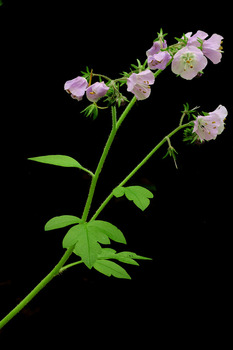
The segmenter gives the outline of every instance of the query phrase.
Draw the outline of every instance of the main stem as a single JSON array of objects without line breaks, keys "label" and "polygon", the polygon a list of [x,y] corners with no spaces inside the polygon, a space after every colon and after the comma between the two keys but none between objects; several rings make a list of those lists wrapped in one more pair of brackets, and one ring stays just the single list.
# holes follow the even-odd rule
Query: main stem
[{"label": "main stem", "polygon": [[[88,196],[83,213],[82,218],[86,222],[88,215],[90,209],[94,194],[97,182],[105,161],[115,136],[119,128],[136,101],[136,97],[133,97],[117,122],[116,117],[116,111],[115,107],[112,107],[112,129],[99,162],[95,173],[92,179]],[[21,302],[0,321],[0,329],[2,328],[16,315],[48,284],[62,269],[62,268],[72,253],[74,247],[70,247],[65,253],[61,259],[58,263],[48,275],[27,295]]]},{"label": "main stem", "polygon": [[112,125],[112,129],[108,139],[101,157],[98,164],[96,171],[92,180],[88,196],[85,207],[83,212],[82,219],[84,222],[87,220],[88,214],[89,213],[93,198],[97,182],[102,169],[110,148],[117,132],[119,128],[136,101],[136,97],[133,97],[124,111],[118,121],[116,121],[116,114],[115,107],[113,107],[112,112],[112,118],[113,120]]},{"label": "main stem", "polygon": [[61,268],[69,258],[73,251],[73,247],[72,247],[68,249],[67,250],[61,259],[58,263],[48,275],[30,292],[13,310],[4,318],[0,321],[0,329],[4,327],[9,321],[27,305],[44,287],[58,274]]}]

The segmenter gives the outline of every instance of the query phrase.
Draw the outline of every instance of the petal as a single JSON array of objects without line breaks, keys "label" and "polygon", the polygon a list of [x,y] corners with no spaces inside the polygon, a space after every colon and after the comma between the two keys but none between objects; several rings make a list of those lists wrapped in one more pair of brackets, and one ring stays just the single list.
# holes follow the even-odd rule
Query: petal
[{"label": "petal", "polygon": [[132,73],[130,77],[127,80],[127,91],[132,92],[136,83],[137,83],[137,75],[136,73]]},{"label": "petal", "polygon": [[137,74],[137,76],[141,78],[143,82],[145,81],[148,82],[146,83],[150,85],[154,84],[155,80],[154,75],[151,71],[147,69],[147,70],[144,71]]},{"label": "petal", "polygon": [[133,91],[135,95],[138,100],[143,100],[149,97],[151,92],[151,90],[149,86],[145,87],[146,86],[142,87],[141,85],[137,84],[136,84],[134,89]]},{"label": "petal", "polygon": [[156,54],[161,50],[161,46],[159,41],[155,41],[157,42],[154,42],[152,47],[148,50],[146,52],[147,57],[151,56],[152,55]]}]

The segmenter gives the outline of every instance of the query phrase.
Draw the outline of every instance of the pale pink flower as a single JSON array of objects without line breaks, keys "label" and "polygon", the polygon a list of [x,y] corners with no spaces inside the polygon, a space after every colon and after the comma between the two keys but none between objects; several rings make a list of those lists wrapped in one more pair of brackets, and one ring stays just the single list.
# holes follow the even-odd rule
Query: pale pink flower
[{"label": "pale pink flower", "polygon": [[217,135],[221,134],[223,132],[224,128],[224,122],[226,117],[228,113],[226,108],[224,106],[220,105],[215,111],[211,112],[206,116],[198,116],[196,120],[194,122],[194,127],[193,132],[195,132],[198,136],[201,141],[206,140],[208,141],[212,139],[216,139]]},{"label": "pale pink flower", "polygon": [[150,86],[150,85],[154,84],[155,79],[153,74],[150,70],[146,70],[136,74],[137,73],[132,73],[130,77],[127,80],[127,87],[128,85],[127,91],[131,92],[135,95],[138,100],[143,100],[149,97],[150,93],[151,93]]},{"label": "pale pink flower", "polygon": [[171,70],[172,68],[173,73],[180,75],[183,78],[188,80],[192,79],[201,71],[205,68],[207,64],[207,60],[202,51],[196,47],[194,46],[188,46],[187,44],[187,46],[178,51],[174,56],[172,63]]},{"label": "pale pink flower", "polygon": [[[205,56],[209,59],[215,64],[219,63],[221,61],[222,53],[222,46],[221,46],[223,38],[222,36],[217,34],[213,34],[210,38],[206,40],[208,36],[208,34],[202,31],[198,30],[196,34],[192,35],[192,32],[186,33],[185,35],[188,39],[187,45],[190,46],[202,47],[202,50]],[[202,40],[197,40],[200,39]],[[202,41],[202,46],[201,44]]]},{"label": "pale pink flower", "polygon": [[192,32],[189,32],[185,34],[185,35],[188,39],[187,45],[192,46],[200,47],[201,44],[200,43],[198,40],[199,39],[201,39],[203,42],[205,38],[208,37],[208,34],[200,30],[198,30],[196,34],[192,35]]},{"label": "pale pink flower", "polygon": [[78,77],[68,81],[65,83],[64,88],[67,92],[67,93],[71,94],[71,97],[78,100],[78,101],[82,100],[84,94],[88,86],[88,83],[86,79],[82,77],[78,76]]},{"label": "pale pink flower", "polygon": [[86,97],[92,102],[97,102],[101,97],[105,96],[105,95],[109,89],[109,87],[103,82],[96,82],[87,88],[86,93]]},{"label": "pale pink flower", "polygon": [[221,61],[222,55],[222,48],[221,46],[223,38],[222,36],[217,34],[213,34],[208,40],[204,40],[202,49],[205,56],[209,59],[215,64],[219,63]]},{"label": "pale pink flower", "polygon": [[147,57],[151,56],[160,52],[160,50],[165,48],[167,47],[167,43],[165,39],[161,46],[161,44],[160,41],[156,41],[154,42],[152,47],[148,50],[146,52]]},{"label": "pale pink flower", "polygon": [[159,53],[152,55],[149,56],[147,62],[148,60],[148,65],[150,69],[154,70],[155,69],[161,69],[161,70],[165,69],[167,65],[171,58],[170,54],[166,51],[160,51]]}]

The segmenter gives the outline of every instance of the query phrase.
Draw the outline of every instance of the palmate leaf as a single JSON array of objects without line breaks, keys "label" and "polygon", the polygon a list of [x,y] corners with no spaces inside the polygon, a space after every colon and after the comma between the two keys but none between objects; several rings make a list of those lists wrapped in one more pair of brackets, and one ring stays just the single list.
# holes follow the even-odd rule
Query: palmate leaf
[{"label": "palmate leaf", "polygon": [[67,233],[63,240],[63,247],[68,248],[74,245],[74,253],[81,257],[81,258],[88,268],[92,268],[92,267],[96,261],[98,256],[101,252],[101,247],[99,243],[106,244],[110,244],[110,239],[111,239],[117,242],[126,244],[125,238],[122,232],[118,228],[111,224],[107,222],[98,220],[95,220],[90,222],[73,226]]},{"label": "palmate leaf", "polygon": [[125,195],[128,200],[133,201],[133,202],[137,207],[143,211],[149,206],[150,202],[149,198],[153,198],[154,196],[152,192],[145,188],[140,186],[131,186],[127,187],[118,187],[113,190],[113,193],[117,198],[122,196]]},{"label": "palmate leaf", "polygon": [[73,167],[78,168],[87,172],[91,175],[93,176],[94,174],[89,170],[85,168],[77,161],[73,158],[65,155],[48,155],[44,156],[41,156],[29,158],[27,159],[30,160],[42,163],[47,164],[64,167]]}]

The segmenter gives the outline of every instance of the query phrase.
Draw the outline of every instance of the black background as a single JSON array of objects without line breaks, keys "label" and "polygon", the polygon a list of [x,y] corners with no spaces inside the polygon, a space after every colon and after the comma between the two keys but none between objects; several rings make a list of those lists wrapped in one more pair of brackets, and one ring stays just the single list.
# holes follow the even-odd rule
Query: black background
[{"label": "black background", "polygon": [[[220,65],[209,63],[202,78],[187,81],[176,77],[169,68],[156,79],[149,100],[138,102],[119,131],[100,178],[92,208],[96,210],[112,188],[120,182],[161,138],[177,126],[184,103],[201,106],[201,110],[212,111],[220,104],[225,105],[229,113],[224,133],[214,141],[190,146],[182,144],[182,133],[172,139],[172,144],[178,150],[177,171],[171,158],[162,159],[167,147],[160,149],[151,160],[128,184],[148,184],[156,186],[155,196],[147,210],[143,213],[127,200],[112,200],[99,218],[113,223],[125,233],[128,244],[126,249],[154,259],[140,263],[140,267],[125,266],[132,277],[131,281],[108,278],[82,266],[70,270],[53,280],[2,332],[0,338],[10,345],[16,343],[28,347],[45,342],[54,346],[65,340],[70,346],[111,346],[126,343],[134,346],[143,341],[144,349],[152,345],[163,350],[172,344],[187,348],[202,341],[205,345],[219,341],[221,345],[228,339],[230,326],[228,319],[232,311],[230,282],[232,273],[231,241],[232,185],[232,32],[230,18],[230,4],[198,4],[191,2],[156,3],[96,2],[66,1],[25,1],[5,1],[0,10],[1,42],[1,140],[2,207],[1,212],[0,316],[4,316],[13,307],[51,270],[63,254],[61,242],[66,230],[48,233],[43,231],[43,226],[51,217],[64,214],[81,215],[91,180],[80,171],[43,165],[27,161],[28,157],[50,154],[65,154],[76,158],[80,163],[94,171],[111,127],[110,112],[103,111],[94,122],[79,114],[86,106],[85,98],[81,103],[73,100],[63,91],[64,81],[72,79],[88,66],[96,72],[115,78],[139,58],[144,63],[145,55],[161,27],[167,34],[168,45],[185,32],[203,30],[210,34],[217,33],[224,37],[224,54]],[[112,245],[121,251],[126,247]]]}]

